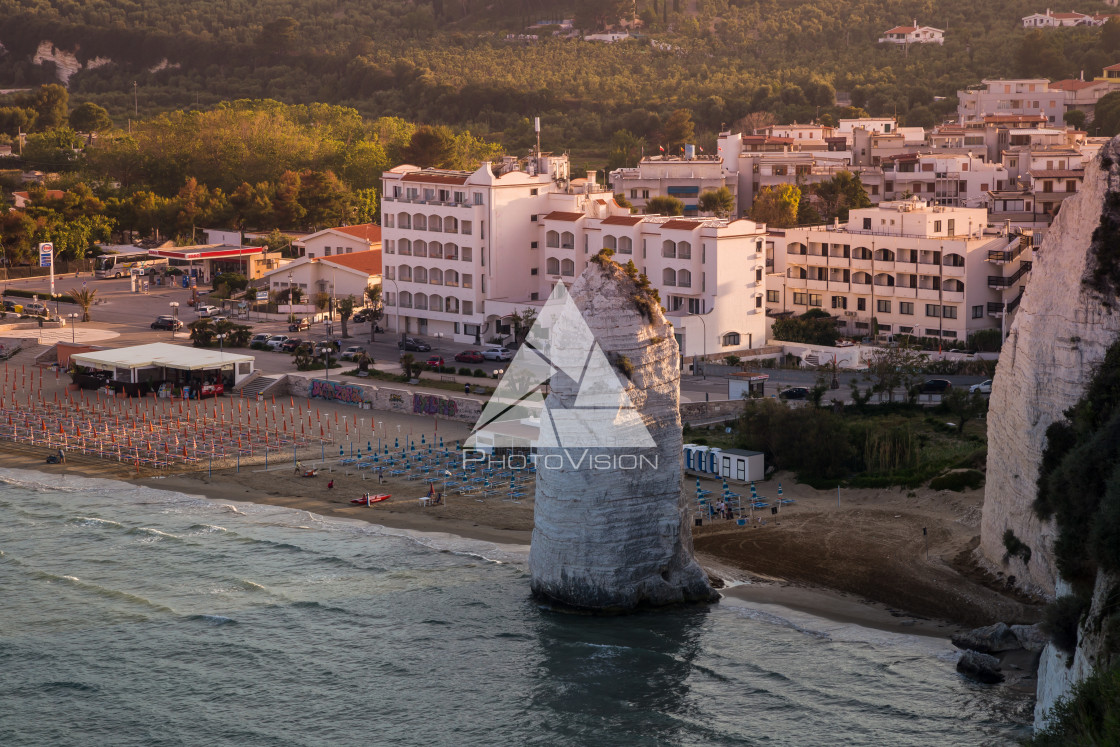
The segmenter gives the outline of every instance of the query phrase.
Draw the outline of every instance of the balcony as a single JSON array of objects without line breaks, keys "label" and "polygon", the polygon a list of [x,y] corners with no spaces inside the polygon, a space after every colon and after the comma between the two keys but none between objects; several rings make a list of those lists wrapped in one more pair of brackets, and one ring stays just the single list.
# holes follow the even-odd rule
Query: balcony
[{"label": "balcony", "polygon": [[916,288],[901,286],[894,286],[894,294],[896,298],[915,299],[918,297],[918,289]]},{"label": "balcony", "polygon": [[1031,261],[1022,261],[1019,267],[1014,274],[1008,277],[996,276],[988,276],[988,287],[994,289],[1001,289],[1013,287],[1022,276],[1031,271],[1033,264]]},{"label": "balcony", "polygon": [[942,274],[947,277],[964,278],[966,274],[966,268],[963,266],[944,265],[942,270]]},{"label": "balcony", "polygon": [[943,302],[950,302],[963,303],[965,300],[965,293],[962,291],[949,291],[943,290],[942,292],[941,298]]},{"label": "balcony", "polygon": [[936,289],[928,288],[917,288],[917,298],[920,300],[935,301],[939,301],[942,297],[943,292]]},{"label": "balcony", "polygon": [[870,260],[851,259],[848,264],[852,270],[859,270],[870,271],[872,267],[872,261]]},{"label": "balcony", "polygon": [[819,290],[823,291],[828,289],[828,285],[827,281],[821,280],[805,280],[805,287],[810,290]]}]

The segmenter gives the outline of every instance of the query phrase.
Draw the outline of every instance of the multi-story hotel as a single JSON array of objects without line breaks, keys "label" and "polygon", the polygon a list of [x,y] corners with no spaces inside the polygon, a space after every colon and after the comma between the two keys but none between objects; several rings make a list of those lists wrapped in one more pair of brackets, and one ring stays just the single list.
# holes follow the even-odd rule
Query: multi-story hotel
[{"label": "multi-story hotel", "polygon": [[630,260],[648,276],[676,325],[684,356],[737,352],[765,344],[764,295],[764,227],[752,222],[633,215],[615,203],[612,195],[589,179],[570,180],[567,158],[539,155],[522,162],[506,158],[497,173],[489,162],[473,172],[437,171],[402,165],[383,174],[384,319],[389,330],[479,344],[509,335],[510,317],[544,304],[556,282],[572,283],[599,249],[611,248],[622,265]]},{"label": "multi-story hotel", "polygon": [[915,198],[903,201],[884,202],[873,208],[851,210],[849,223],[771,231],[772,261],[767,287],[767,312],[772,315],[802,313],[816,307],[836,316],[843,334],[867,337],[877,325],[879,335],[912,335],[964,342],[973,331],[1004,326],[1007,316],[1017,307],[1031,267],[1030,242],[1013,233],[989,231],[987,210],[933,205]]}]

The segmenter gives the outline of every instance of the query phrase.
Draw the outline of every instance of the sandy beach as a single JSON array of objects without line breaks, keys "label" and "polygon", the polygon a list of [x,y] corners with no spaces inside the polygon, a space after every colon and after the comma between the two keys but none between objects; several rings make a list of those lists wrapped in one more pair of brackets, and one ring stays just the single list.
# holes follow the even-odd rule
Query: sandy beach
[{"label": "sandy beach", "polygon": [[[756,513],[747,526],[717,519],[692,528],[698,557],[728,595],[759,604],[776,604],[836,620],[896,631],[944,636],[956,626],[1037,621],[1039,605],[1004,592],[1006,584],[977,570],[970,555],[978,540],[982,490],[962,493],[893,489],[839,491],[820,491],[797,483],[791,474],[779,474],[757,485],[759,495],[774,500],[780,481],[784,498],[795,499],[776,516]],[[338,451],[361,450],[368,443],[337,442],[301,451],[303,465],[321,468],[315,478],[297,476],[291,453],[275,452],[267,467],[257,458],[226,468],[188,470],[181,466],[159,472],[70,452],[65,465],[46,465],[48,449],[6,442],[0,454],[0,466],[133,481],[150,487],[199,495],[221,501],[246,501],[302,509],[322,516],[360,520],[409,532],[438,532],[505,546],[527,546],[532,538],[533,516],[532,485],[515,501],[503,492],[480,498],[446,490],[442,506],[422,506],[419,499],[428,494],[428,482],[390,477],[387,469],[380,485],[375,472],[341,464]],[[331,402],[294,400],[296,405],[327,420],[365,418],[364,442],[380,435],[391,449],[410,439],[443,440],[449,447],[470,433],[466,424],[394,412],[367,412]],[[42,396],[48,399],[66,388],[66,377],[41,379]],[[366,493],[391,493],[392,499],[368,507],[349,503]],[[696,479],[686,475],[681,484],[687,502],[692,506]],[[720,484],[702,479],[701,485],[718,493]],[[435,490],[442,491],[444,475],[436,474]]]}]

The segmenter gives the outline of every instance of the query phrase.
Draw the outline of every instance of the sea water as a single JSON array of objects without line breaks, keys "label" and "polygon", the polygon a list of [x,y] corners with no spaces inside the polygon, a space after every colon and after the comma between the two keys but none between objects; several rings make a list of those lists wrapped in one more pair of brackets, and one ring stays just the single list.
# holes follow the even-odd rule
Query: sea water
[{"label": "sea water", "polygon": [[942,640],[878,632],[736,603],[621,617],[574,616],[543,609],[529,597],[529,579],[521,556],[483,543],[432,541],[357,522],[326,520],[304,511],[260,505],[225,503],[113,481],[64,478],[26,471],[0,470],[0,745],[654,745],[957,745],[1004,744],[1024,735],[1031,704],[1026,696],[970,683],[955,673],[953,649]]}]

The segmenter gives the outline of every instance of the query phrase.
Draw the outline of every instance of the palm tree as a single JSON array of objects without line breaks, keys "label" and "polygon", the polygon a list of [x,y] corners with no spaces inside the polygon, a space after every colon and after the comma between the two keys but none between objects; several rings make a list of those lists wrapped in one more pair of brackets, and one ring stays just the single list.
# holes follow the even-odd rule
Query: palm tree
[{"label": "palm tree", "polygon": [[69,295],[77,305],[81,306],[82,312],[82,322],[85,323],[91,321],[90,312],[90,308],[94,301],[97,292],[96,290],[83,288],[82,290],[74,289],[69,290]]},{"label": "palm tree", "polygon": [[382,288],[380,283],[376,285],[367,287],[365,293],[371,310],[369,315],[370,329],[370,343],[374,342],[374,337],[376,324],[382,316],[383,311],[382,298]]}]

